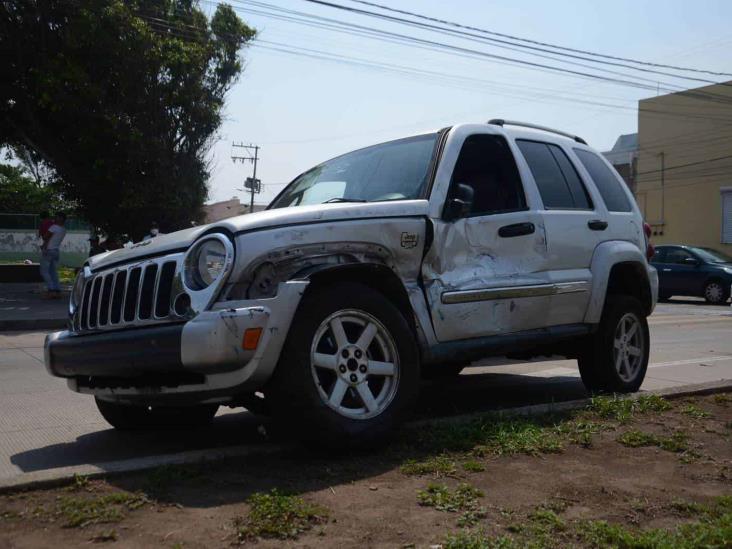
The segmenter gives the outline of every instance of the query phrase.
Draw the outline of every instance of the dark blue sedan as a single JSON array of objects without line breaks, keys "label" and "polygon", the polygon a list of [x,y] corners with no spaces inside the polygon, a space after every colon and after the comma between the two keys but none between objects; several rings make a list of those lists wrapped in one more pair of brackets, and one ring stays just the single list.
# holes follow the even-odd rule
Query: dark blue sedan
[{"label": "dark blue sedan", "polygon": [[659,278],[659,299],[666,299],[675,295],[704,297],[707,302],[714,304],[724,304],[730,296],[730,288],[732,284],[732,257],[718,251],[709,248],[679,245],[661,245],[656,247],[655,253],[651,260],[651,264],[657,269]]}]

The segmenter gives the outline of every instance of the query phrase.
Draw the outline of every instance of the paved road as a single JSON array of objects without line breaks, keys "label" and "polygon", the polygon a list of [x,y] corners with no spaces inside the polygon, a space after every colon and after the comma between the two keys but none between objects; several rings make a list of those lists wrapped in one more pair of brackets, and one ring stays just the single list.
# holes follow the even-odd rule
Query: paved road
[{"label": "paved road", "polygon": [[[183,431],[168,433],[118,433],[109,428],[98,414],[91,398],[67,391],[64,381],[48,376],[44,370],[42,348],[44,333],[0,332],[0,481],[25,473],[86,464],[104,464],[108,462],[194,450],[228,447],[250,442],[262,442],[258,420],[246,412],[225,410],[220,412],[212,427],[199,431]],[[660,304],[651,319],[651,364],[643,389],[649,390],[732,378],[732,312],[729,307],[712,307],[699,302],[689,301]],[[417,415],[424,417],[586,397],[577,373],[576,362],[548,360],[526,363],[482,362],[491,366],[471,367],[453,381],[424,385]]]}]

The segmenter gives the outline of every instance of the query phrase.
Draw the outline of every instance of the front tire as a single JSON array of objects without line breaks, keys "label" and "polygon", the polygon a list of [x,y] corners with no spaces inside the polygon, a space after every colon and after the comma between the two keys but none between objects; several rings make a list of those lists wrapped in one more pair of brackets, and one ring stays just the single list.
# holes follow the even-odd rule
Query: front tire
[{"label": "front tire", "polygon": [[95,397],[95,402],[100,413],[108,423],[118,430],[140,430],[174,428],[187,428],[204,426],[211,422],[218,409],[218,405],[213,404],[169,407],[154,407],[142,405],[113,402]]},{"label": "front tire", "polygon": [[417,347],[410,326],[397,308],[379,292],[358,283],[344,282],[314,289],[304,297],[292,324],[277,367],[267,389],[267,398],[272,400],[272,410],[279,428],[289,435],[308,442],[317,442],[333,448],[367,447],[384,439],[412,407],[417,397],[420,373]]},{"label": "front tire", "polygon": [[589,393],[628,393],[637,391],[643,382],[648,365],[649,351],[649,332],[646,316],[640,302],[633,297],[622,295],[610,295],[607,299],[598,331],[590,337],[578,359],[579,368],[582,380]]},{"label": "front tire", "polygon": [[721,282],[717,280],[711,280],[706,283],[704,289],[704,297],[707,302],[715,305],[724,304],[729,297],[729,288],[725,288]]}]

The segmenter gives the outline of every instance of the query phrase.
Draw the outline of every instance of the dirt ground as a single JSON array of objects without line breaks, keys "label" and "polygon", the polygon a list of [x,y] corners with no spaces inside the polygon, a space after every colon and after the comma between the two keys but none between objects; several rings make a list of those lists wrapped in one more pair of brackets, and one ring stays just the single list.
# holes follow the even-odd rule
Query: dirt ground
[{"label": "dirt ground", "polygon": [[121,547],[228,547],[239,544],[266,547],[426,547],[440,545],[447,548],[534,547],[732,547],[732,393],[668,401],[652,396],[638,400],[598,399],[587,409],[558,417],[520,418],[487,415],[473,420],[404,428],[392,444],[378,452],[330,457],[299,450],[291,454],[160,469],[132,475],[93,480],[78,477],[69,486],[0,495],[0,547],[67,547],[103,543]]}]

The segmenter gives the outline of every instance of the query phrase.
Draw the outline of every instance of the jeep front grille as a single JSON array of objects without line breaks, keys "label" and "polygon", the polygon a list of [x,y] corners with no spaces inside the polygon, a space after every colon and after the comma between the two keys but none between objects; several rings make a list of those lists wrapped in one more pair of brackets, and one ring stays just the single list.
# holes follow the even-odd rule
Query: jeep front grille
[{"label": "jeep front grille", "polygon": [[141,262],[100,271],[88,277],[84,284],[81,302],[72,319],[73,332],[91,332],[181,320],[172,307],[173,299],[183,291],[178,277],[183,254],[174,254]]}]

